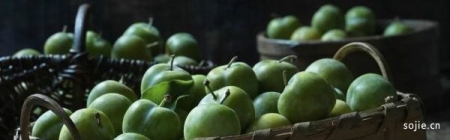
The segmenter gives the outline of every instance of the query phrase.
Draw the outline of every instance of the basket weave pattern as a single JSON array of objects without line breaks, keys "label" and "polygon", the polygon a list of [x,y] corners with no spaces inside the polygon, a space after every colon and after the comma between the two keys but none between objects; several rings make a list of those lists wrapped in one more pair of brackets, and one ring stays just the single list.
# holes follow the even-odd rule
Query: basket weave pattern
[{"label": "basket weave pattern", "polygon": [[[69,54],[61,55],[44,55],[15,58],[10,56],[0,57],[0,101],[2,104],[0,108],[0,139],[12,139],[15,130],[19,125],[22,106],[26,98],[33,94],[38,93],[44,94],[54,100],[63,107],[73,110],[73,111],[85,107],[88,93],[96,84],[106,80],[121,80],[124,84],[133,89],[137,96],[140,97],[140,85],[142,77],[146,70],[156,63],[139,60],[106,58],[102,56],[93,58],[87,55],[84,42],[87,29],[91,27],[91,14],[90,5],[84,4],[79,7],[75,23],[74,44]],[[194,66],[178,66],[191,74],[206,74],[216,66],[212,61],[205,61],[204,65]],[[40,107],[36,107],[30,117],[31,121],[33,121],[48,109]]]},{"label": "basket weave pattern", "polygon": [[[96,84],[105,80],[120,80],[135,91],[139,95],[140,91],[139,89],[141,78],[147,69],[155,63],[136,60],[118,59],[111,59],[102,57],[87,59],[86,54],[75,54],[62,55],[27,57],[18,58],[10,57],[4,57],[0,58],[0,87],[2,94],[0,98],[2,105],[0,109],[0,132],[3,134],[1,139],[10,139],[13,134],[13,130],[18,126],[21,109],[24,100],[30,95],[36,93],[41,93],[52,98],[64,107],[74,110],[84,107],[89,90]],[[46,110],[42,108],[36,110],[42,110],[32,114],[31,119],[34,120]]]}]

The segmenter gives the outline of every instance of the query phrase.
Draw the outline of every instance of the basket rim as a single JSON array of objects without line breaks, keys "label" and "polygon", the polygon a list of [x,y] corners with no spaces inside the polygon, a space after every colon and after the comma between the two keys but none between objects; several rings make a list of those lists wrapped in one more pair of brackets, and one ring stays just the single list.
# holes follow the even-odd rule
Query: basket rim
[{"label": "basket rim", "polygon": [[[334,129],[340,126],[339,121],[342,121],[339,119],[345,118],[349,116],[353,116],[357,115],[360,119],[357,125],[353,126],[352,124],[350,127],[355,127],[356,130],[359,125],[367,125],[375,123],[380,124],[377,130],[380,129],[385,129],[382,127],[390,124],[386,121],[392,121],[393,117],[386,115],[393,112],[391,110],[402,112],[401,117],[394,118],[393,122],[394,121],[399,121],[403,122],[413,116],[409,116],[413,112],[417,113],[417,105],[419,105],[421,116],[415,116],[418,117],[423,117],[423,104],[420,99],[416,94],[410,93],[404,93],[397,90],[397,95],[403,98],[395,102],[388,102],[379,107],[372,109],[361,111],[355,111],[337,116],[314,121],[302,122],[296,123],[289,125],[273,128],[258,130],[248,133],[237,135],[218,137],[220,136],[212,137],[208,137],[196,138],[196,140],[222,139],[233,140],[250,139],[258,135],[262,135],[266,138],[281,138],[285,139],[289,138],[293,135],[296,128],[300,125],[307,125],[310,131],[309,125],[313,124],[318,125],[327,125],[323,128],[315,129],[315,132],[306,132],[302,135],[314,136],[315,135],[321,135],[329,131],[329,133],[333,133]],[[394,107],[394,109],[388,109],[391,107]]]},{"label": "basket rim", "polygon": [[[352,42],[365,42],[369,41],[386,39],[395,38],[405,37],[415,35],[425,31],[430,30],[434,28],[438,28],[439,24],[435,21],[423,19],[401,19],[402,22],[409,24],[422,24],[425,26],[420,28],[416,27],[412,27],[418,29],[411,32],[394,36],[384,36],[381,34],[359,37],[353,37],[342,40],[334,41],[322,41],[318,40],[306,41],[301,42],[283,39],[278,39],[268,38],[265,33],[265,30],[258,33],[257,36],[257,40],[260,41],[267,43],[280,44],[284,44],[289,45],[293,47],[301,45],[306,45],[304,46],[319,44],[323,45],[332,44],[344,44]],[[394,19],[378,19],[376,25],[377,23],[377,27],[380,26],[385,26],[394,21],[396,20]]]}]

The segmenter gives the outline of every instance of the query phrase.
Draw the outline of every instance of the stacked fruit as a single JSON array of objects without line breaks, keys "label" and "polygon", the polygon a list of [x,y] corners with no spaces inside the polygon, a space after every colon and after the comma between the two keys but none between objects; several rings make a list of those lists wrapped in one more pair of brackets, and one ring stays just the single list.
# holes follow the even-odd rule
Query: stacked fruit
[{"label": "stacked fruit", "polygon": [[[131,89],[120,82],[109,80],[101,82],[91,89],[87,101],[86,108],[80,109],[73,113],[66,109],[83,139],[147,139],[176,140],[182,138],[189,140],[200,137],[226,136],[243,134],[263,129],[285,126],[300,122],[320,120],[354,111],[362,111],[378,107],[385,103],[385,98],[389,96],[396,98],[396,91],[389,81],[377,74],[366,74],[354,79],[352,74],[342,62],[326,58],[315,61],[302,72],[292,64],[297,56],[287,56],[280,60],[263,60],[252,67],[243,62],[238,62],[235,56],[229,63],[215,68],[206,75],[192,75],[173,64],[179,57],[171,56],[169,63],[162,63],[151,66],[145,73],[141,80],[140,99]],[[55,114],[46,111],[36,122],[32,131],[32,135],[44,139],[71,139],[70,133]]]},{"label": "stacked fruit", "polygon": [[[329,41],[334,41],[343,40],[350,37],[359,37],[375,35],[376,33],[376,17],[372,10],[364,6],[357,6],[353,7],[346,12],[344,16],[338,6],[327,4],[319,8],[312,17],[310,26],[303,25],[295,16],[291,15],[275,18],[270,21],[267,27],[266,33],[267,37],[275,39],[283,39],[301,42],[314,40]],[[383,33],[384,36],[393,36],[411,32],[414,30],[399,19],[398,18],[386,27]]]},{"label": "stacked fruit", "polygon": [[[130,25],[124,32],[115,42],[113,45],[102,37],[101,33],[97,33],[93,31],[88,31],[86,34],[86,50],[90,57],[97,57],[101,56],[115,58],[133,59],[137,60],[152,61],[160,63],[168,63],[171,54],[177,55],[176,65],[192,65],[196,66],[200,64],[202,59],[200,47],[199,47],[195,38],[191,34],[182,32],[174,34],[168,38],[165,45],[159,31],[153,24],[153,20],[151,17],[148,23],[140,22]],[[67,31],[67,26],[64,26],[62,31],[52,35],[47,39],[43,48],[43,52],[47,55],[58,54],[68,54],[73,45],[74,34]],[[32,55],[41,55],[39,51],[30,48],[26,48],[16,52],[13,56],[18,57]]]}]

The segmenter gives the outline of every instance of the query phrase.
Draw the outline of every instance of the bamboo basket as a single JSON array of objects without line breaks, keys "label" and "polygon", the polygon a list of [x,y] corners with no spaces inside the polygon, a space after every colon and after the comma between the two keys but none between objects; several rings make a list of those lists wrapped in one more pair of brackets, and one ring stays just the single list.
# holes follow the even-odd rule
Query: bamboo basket
[{"label": "bamboo basket", "polygon": [[[139,60],[121,59],[115,59],[103,57],[89,58],[85,48],[84,42],[87,29],[91,27],[88,16],[91,16],[90,5],[84,4],[79,7],[76,19],[75,28],[74,45],[69,54],[63,55],[45,55],[16,58],[11,56],[0,57],[0,88],[2,91],[0,98],[1,105],[0,112],[0,139],[12,139],[15,133],[14,129],[17,128],[21,114],[22,105],[27,97],[35,93],[39,93],[49,97],[62,106],[74,110],[85,107],[87,95],[94,85],[105,80],[118,80],[122,79],[123,83],[135,91],[139,98],[141,77],[149,67],[155,64],[155,62],[148,62]],[[179,66],[192,74],[207,74],[210,70],[216,66],[212,61],[206,61],[200,66]],[[48,109],[37,106],[32,109],[30,119],[34,120]]]},{"label": "bamboo basket", "polygon": [[[395,140],[399,139],[418,140],[426,140],[426,133],[424,129],[411,130],[405,128],[406,125],[413,124],[417,124],[424,121],[423,114],[423,105],[419,97],[413,94],[409,94],[398,91],[397,94],[399,100],[394,101],[392,97],[387,97],[385,101],[386,103],[379,107],[374,109],[358,112],[353,112],[341,115],[336,117],[315,121],[295,123],[296,124],[270,129],[259,130],[250,133],[234,136],[213,137],[201,138],[196,138],[196,140],[351,140]],[[41,105],[51,109],[63,119],[66,126],[71,127],[70,132],[75,140],[80,137],[78,132],[71,121],[59,105],[48,97],[38,94],[28,97],[24,104],[22,109],[21,124],[16,133],[16,139],[21,135],[24,140],[28,139],[29,129],[31,126],[29,123],[29,116],[31,113],[31,108],[35,105]],[[383,76],[387,79],[391,78],[388,67],[384,63],[384,58],[375,48],[368,44],[357,42],[346,45],[339,50],[334,57],[334,59],[341,60],[346,56],[351,53],[359,51],[365,52],[369,54],[375,59],[381,70]]]},{"label": "bamboo basket", "polygon": [[[405,129],[405,124],[416,124],[424,121],[423,104],[418,95],[397,91],[397,101],[392,100],[393,98],[387,97],[385,104],[377,108],[369,110],[344,114],[337,117],[314,121],[296,123],[292,125],[271,129],[260,130],[250,133],[236,136],[216,137],[200,138],[197,140],[214,140],[218,139],[225,140],[404,140],[426,140],[426,130],[415,130]],[[385,59],[377,49],[370,44],[358,42],[354,42],[341,47],[334,56],[333,58],[340,61],[352,53],[361,52],[369,54],[376,62],[384,78],[389,79],[392,83],[390,72],[388,67],[385,63]]]},{"label": "bamboo basket", "polygon": [[[440,34],[439,31],[439,24],[435,21],[416,19],[404,19],[401,21],[415,30],[412,32],[394,36],[383,36],[383,32],[386,27],[395,20],[381,19],[376,22],[376,35],[370,36],[348,38],[340,41],[308,41],[300,42],[285,40],[267,38],[264,32],[260,32],[256,37],[257,45],[257,49],[261,59],[280,59],[285,56],[290,55],[297,55],[298,59],[295,63],[299,70],[303,70],[315,60],[326,57],[333,57],[334,53],[344,45],[353,42],[364,42],[369,43],[377,48],[385,57],[386,63],[391,69],[392,76],[390,80],[395,81],[395,87],[402,91],[414,93],[420,96],[426,105],[427,111],[439,111],[440,107],[445,105],[445,101],[441,99],[445,96],[441,82],[442,74],[440,73],[438,61],[438,47]],[[377,65],[370,56],[364,53],[353,53],[343,60],[355,76],[369,72],[380,73],[379,69]]]}]

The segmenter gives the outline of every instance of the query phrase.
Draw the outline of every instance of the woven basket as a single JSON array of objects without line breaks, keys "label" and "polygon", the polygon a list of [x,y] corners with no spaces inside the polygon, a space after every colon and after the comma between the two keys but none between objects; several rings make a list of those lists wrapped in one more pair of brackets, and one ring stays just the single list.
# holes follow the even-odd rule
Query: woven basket
[{"label": "woven basket", "polygon": [[[267,38],[264,32],[260,32],[256,37],[257,45],[257,49],[261,59],[280,59],[288,55],[297,55],[298,58],[295,64],[302,71],[315,60],[326,57],[332,57],[337,50],[348,43],[355,42],[364,42],[369,43],[374,46],[383,54],[386,59],[387,64],[391,69],[392,78],[391,81],[395,81],[394,86],[400,90],[414,93],[420,96],[426,105],[425,107],[428,112],[440,111],[441,107],[447,105],[446,101],[441,99],[446,96],[441,83],[442,76],[439,70],[438,57],[439,49],[439,24],[434,21],[415,19],[404,19],[401,21],[415,30],[412,32],[394,36],[383,36],[383,32],[386,27],[395,20],[379,19],[376,24],[377,35],[370,36],[349,38],[338,41],[304,41],[302,42]],[[360,75],[369,72],[379,73],[379,69],[370,56],[363,53],[354,53],[343,60],[354,75]]]},{"label": "woven basket", "polygon": [[[0,110],[0,139],[12,139],[14,134],[14,129],[18,126],[22,105],[27,97],[35,93],[39,93],[48,96],[62,106],[74,110],[82,108],[85,106],[88,93],[96,84],[105,80],[118,80],[123,79],[124,84],[132,88],[140,97],[140,83],[143,75],[148,68],[156,63],[152,62],[147,62],[139,60],[119,59],[115,59],[103,57],[89,58],[85,50],[84,42],[87,29],[91,27],[90,22],[87,17],[91,15],[89,4],[85,4],[80,6],[76,17],[74,45],[69,54],[63,55],[46,55],[23,57],[18,58],[10,56],[0,57],[0,86],[1,92],[0,101],[2,104]],[[214,63],[210,61],[206,61],[202,66],[180,66],[191,74],[205,74],[215,67]],[[37,106],[33,108],[33,112],[29,118],[34,121],[39,116],[48,109]]]},{"label": "woven basket", "polygon": [[[413,124],[417,124],[423,121],[421,102],[419,98],[412,94],[406,94],[398,92],[398,95],[401,100],[397,102],[390,101],[378,108],[360,112],[354,112],[341,115],[337,117],[316,121],[297,123],[293,125],[270,129],[259,130],[251,133],[236,136],[218,137],[198,138],[195,140],[350,140],[356,140],[360,139],[365,140],[426,140],[426,135],[425,130],[421,129],[416,130],[404,129],[405,123]],[[29,124],[29,117],[31,113],[31,109],[36,105],[43,106],[52,110],[56,114],[61,117],[64,123],[68,128],[74,140],[80,140],[80,135],[74,124],[59,104],[48,97],[41,94],[33,94],[27,98],[22,109],[20,129],[16,129],[16,134],[13,140],[17,140],[20,136],[23,140],[38,139],[33,137],[28,137],[30,128],[32,128],[32,124]]]},{"label": "woven basket", "polygon": [[[358,112],[347,113],[333,118],[329,118],[322,120],[298,123],[288,126],[271,129],[260,130],[250,133],[236,136],[218,137],[198,138],[198,140],[215,140],[219,139],[228,140],[351,140],[412,140],[426,140],[426,131],[422,129],[413,130],[405,128],[405,125],[424,123],[423,112],[423,104],[419,97],[414,94],[408,94],[397,91],[398,100],[394,101],[392,97],[386,98],[386,103],[379,107],[374,109]],[[357,52],[363,52],[368,54],[375,60],[379,67],[383,77],[391,81],[391,76],[387,65],[385,65],[385,59],[376,48],[371,45],[366,43],[354,42],[341,47],[334,56],[334,59],[341,61],[349,54]]]},{"label": "woven basket", "polygon": [[21,112],[20,124],[20,128],[16,129],[14,137],[14,140],[30,140],[28,139],[35,140],[39,140],[39,138],[31,136],[29,136],[29,129],[32,128],[34,123],[30,124],[29,121],[32,109],[36,106],[40,106],[50,110],[60,117],[65,126],[67,126],[69,131],[72,136],[73,140],[80,140],[81,138],[79,132],[76,128],[74,123],[70,118],[69,116],[58,103],[49,97],[42,94],[35,94],[28,96],[24,102],[23,105]]},{"label": "woven basket", "polygon": [[[377,140],[396,140],[400,139],[415,140],[422,140],[426,139],[426,134],[424,129],[410,130],[412,129],[405,129],[406,125],[423,123],[423,105],[419,97],[413,94],[409,94],[396,92],[399,100],[395,101],[390,97],[386,98],[386,103],[378,108],[359,112],[354,112],[341,115],[337,117],[329,118],[322,120],[297,123],[293,125],[270,129],[259,130],[251,133],[234,136],[219,137],[197,138],[197,140],[217,140],[221,139],[226,140],[346,140],[350,139]],[[40,105],[50,109],[63,118],[64,122],[70,129],[71,134],[75,140],[80,137],[78,132],[72,122],[57,103],[48,97],[37,94],[29,97],[23,104],[20,129],[18,129],[16,137],[17,139],[20,134],[22,138],[27,137],[23,140],[28,140],[29,130],[32,126],[29,123],[29,116],[31,113],[31,108],[35,105]],[[366,52],[372,56],[378,64],[384,77],[390,79],[388,68],[384,65],[384,58],[375,48],[368,44],[364,43],[350,43],[339,50],[333,58],[341,61],[347,55],[353,52],[360,51]]]}]

